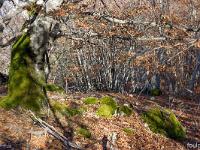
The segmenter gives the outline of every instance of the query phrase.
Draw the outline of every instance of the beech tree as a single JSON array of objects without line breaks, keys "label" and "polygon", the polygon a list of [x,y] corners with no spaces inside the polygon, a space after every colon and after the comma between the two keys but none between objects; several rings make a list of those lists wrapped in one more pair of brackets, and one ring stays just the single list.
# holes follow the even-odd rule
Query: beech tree
[{"label": "beech tree", "polygon": [[39,13],[42,7],[40,7],[32,16],[32,20],[29,20],[19,36],[16,39],[12,47],[11,52],[11,59],[9,72],[8,95],[0,101],[0,105],[6,108],[11,108],[15,107],[20,106],[37,111],[44,106],[46,97],[45,92],[46,81],[45,70],[45,63],[47,59],[47,46],[49,38],[50,21],[45,18],[45,16],[38,16]]}]

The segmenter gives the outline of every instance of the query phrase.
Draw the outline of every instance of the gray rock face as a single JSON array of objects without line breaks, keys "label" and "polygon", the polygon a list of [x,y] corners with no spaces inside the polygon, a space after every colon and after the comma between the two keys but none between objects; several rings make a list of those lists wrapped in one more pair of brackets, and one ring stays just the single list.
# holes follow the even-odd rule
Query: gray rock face
[{"label": "gray rock face", "polygon": [[10,50],[11,46],[8,46],[4,48],[0,48],[0,72],[5,73],[3,74],[8,74],[9,69],[10,55],[11,55]]},{"label": "gray rock face", "polygon": [[21,8],[21,7],[29,3],[18,0],[15,0],[11,1],[5,0],[1,8],[0,9],[0,32],[2,32],[0,35],[0,44],[3,45],[5,44],[12,39],[17,36],[20,32],[22,28],[25,21],[29,19],[28,11]]},{"label": "gray rock face", "polygon": [[23,7],[29,5],[30,3],[29,1],[15,0],[5,0],[3,3],[2,7],[0,7],[0,21],[2,18],[5,22],[6,19],[9,19],[13,17],[17,14],[23,11],[22,8]]},{"label": "gray rock face", "polygon": [[0,8],[3,4],[4,0],[0,0]]},{"label": "gray rock face", "polygon": [[[32,3],[37,2],[38,5],[43,5],[45,1],[41,0],[0,0],[0,45],[4,45],[4,47],[0,48],[0,71],[4,73],[8,73],[9,64],[10,60],[10,51],[12,43],[11,41],[16,37],[21,34],[23,26],[26,21],[30,19],[29,12],[23,8],[23,7]],[[37,60],[38,68],[43,61],[43,57],[41,57],[45,51],[44,44],[48,38],[46,33],[50,31],[49,30],[51,24],[54,20],[48,17],[41,17],[41,16],[32,24],[33,30],[36,32],[31,36],[33,48],[35,49],[34,53],[37,55],[39,53]],[[49,0],[46,7],[48,11],[57,9],[61,5],[63,1],[59,0]],[[40,42],[35,42],[38,41]]]},{"label": "gray rock face", "polygon": [[0,19],[3,19],[9,12],[10,11],[15,7],[13,3],[10,1],[5,1],[0,9],[0,16],[1,18]]},{"label": "gray rock face", "polygon": [[[25,1],[19,0],[12,0],[14,1],[5,0],[1,8],[0,9],[0,32],[2,32],[0,35],[0,45],[4,45],[10,41],[10,40],[19,35],[25,22],[29,19],[29,15],[27,10],[23,10],[22,7],[29,4],[30,2],[34,2],[37,0],[29,0]],[[47,12],[52,11],[59,8],[59,7],[63,2],[63,0],[48,0],[46,4],[46,10]],[[42,0],[38,0],[37,3],[42,4],[43,4],[43,2]]]},{"label": "gray rock face", "polygon": [[3,32],[4,28],[4,27],[3,23],[0,23],[0,32]]},{"label": "gray rock face", "polygon": [[[29,1],[22,2],[24,1],[18,0],[12,0],[14,1],[6,0],[1,0],[0,3],[0,45],[4,45],[6,44],[12,39],[19,34],[21,30],[23,25],[28,18],[28,11],[21,8],[21,6],[24,6]],[[8,74],[8,71],[10,60],[10,54],[11,44],[9,44],[9,45],[3,48],[0,48],[0,72]],[[2,6],[1,4],[2,2]]]},{"label": "gray rock face", "polygon": [[18,36],[18,35],[20,32],[23,26],[26,21],[27,20],[29,19],[28,12],[29,11],[25,10],[23,11],[15,16],[16,17],[11,18],[11,19],[8,24],[8,25],[5,26],[3,31],[2,38],[2,43],[0,44],[5,44],[10,40],[15,37]]},{"label": "gray rock face", "polygon": [[46,12],[48,12],[58,9],[59,7],[63,2],[63,0],[48,0],[46,4]]}]

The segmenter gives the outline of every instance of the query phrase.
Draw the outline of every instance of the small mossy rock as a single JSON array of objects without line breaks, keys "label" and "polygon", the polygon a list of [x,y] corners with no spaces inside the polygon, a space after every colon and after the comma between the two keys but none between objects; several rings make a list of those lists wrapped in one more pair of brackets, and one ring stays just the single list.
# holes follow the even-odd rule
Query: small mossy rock
[{"label": "small mossy rock", "polygon": [[130,128],[124,128],[123,131],[128,135],[133,135],[134,133],[134,129]]},{"label": "small mossy rock", "polygon": [[47,84],[45,87],[46,90],[48,91],[55,92],[64,93],[65,92],[63,88],[54,84]]},{"label": "small mossy rock", "polygon": [[100,100],[99,98],[100,106],[97,111],[96,113],[98,114],[96,115],[107,118],[113,117],[111,116],[114,114],[118,107],[116,102],[112,97],[106,96],[104,98],[103,96]]},{"label": "small mossy rock", "polygon": [[150,94],[153,96],[160,96],[161,94],[161,90],[157,88],[152,89],[150,90]]},{"label": "small mossy rock", "polygon": [[100,106],[97,111],[96,114],[99,116],[107,118],[111,118],[115,111],[115,109],[113,109],[113,107],[109,105],[104,104]]},{"label": "small mossy rock", "polygon": [[82,111],[80,109],[70,108],[66,105],[58,102],[52,102],[53,104],[52,105],[53,109],[63,115],[67,116],[68,117],[72,117],[76,115],[81,115],[82,113]]},{"label": "small mossy rock", "polygon": [[99,100],[101,105],[105,105],[104,104],[112,107],[112,109],[116,110],[117,108],[117,104],[115,100],[111,97],[107,96],[103,97]]},{"label": "small mossy rock", "polygon": [[131,108],[125,105],[124,105],[120,107],[120,112],[123,112],[125,115],[130,116],[133,112]]},{"label": "small mossy rock", "polygon": [[86,99],[85,97],[84,104],[88,104],[86,105],[91,104],[97,104],[98,103],[98,99],[94,97],[87,97]]},{"label": "small mossy rock", "polygon": [[76,132],[80,135],[84,137],[85,138],[91,138],[92,135],[90,131],[86,128],[78,128]]},{"label": "small mossy rock", "polygon": [[173,112],[167,109],[165,109],[156,107],[148,110],[147,112],[143,113],[142,117],[146,123],[147,123],[149,127],[153,132],[162,134],[171,138],[180,140],[185,138],[186,136],[186,131],[185,129],[178,120]]}]

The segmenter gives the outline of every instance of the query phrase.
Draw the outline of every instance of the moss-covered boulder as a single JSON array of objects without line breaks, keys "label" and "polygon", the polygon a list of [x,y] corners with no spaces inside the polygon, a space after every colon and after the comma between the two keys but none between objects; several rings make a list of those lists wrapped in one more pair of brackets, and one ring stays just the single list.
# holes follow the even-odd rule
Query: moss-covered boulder
[{"label": "moss-covered boulder", "polygon": [[44,85],[45,86],[45,75],[38,70],[38,72],[35,67],[35,59],[34,61],[35,56],[30,45],[30,36],[28,33],[24,33],[15,43],[12,48],[11,55],[11,62],[9,70],[9,75],[8,92],[8,96],[0,100],[0,106],[6,108],[11,108],[15,107],[20,106],[36,111],[40,110],[40,109],[44,104],[45,96],[43,90]]},{"label": "moss-covered boulder", "polygon": [[111,116],[115,113],[115,109],[111,108],[113,107],[105,104],[104,104],[102,105],[98,108],[98,109],[96,113],[97,115],[103,117],[108,118],[113,117]]},{"label": "moss-covered boulder", "polygon": [[103,96],[105,97],[102,97],[99,101],[101,105],[103,104],[111,106],[113,109],[117,109],[117,103],[116,102],[112,97],[108,96]]},{"label": "moss-covered boulder", "polygon": [[100,106],[97,111],[97,115],[102,117],[109,118],[113,116],[115,114],[119,114],[127,116],[130,116],[133,112],[133,110],[127,105],[121,105],[123,106],[118,105],[116,101],[111,97],[107,96],[103,97],[99,99]]},{"label": "moss-covered boulder", "polygon": [[84,104],[88,105],[91,104],[97,104],[99,102],[97,98],[93,97],[88,97],[84,99]]},{"label": "moss-covered boulder", "polygon": [[106,96],[104,97],[103,97],[99,100],[100,104],[100,106],[97,111],[96,114],[99,116],[107,118],[113,117],[112,116],[115,112],[117,110],[118,106],[116,102],[112,97]]},{"label": "moss-covered boulder", "polygon": [[143,113],[142,117],[146,123],[147,123],[149,127],[153,132],[162,134],[168,137],[175,139],[184,139],[186,135],[186,131],[185,129],[178,120],[173,112],[167,109],[165,109],[156,107],[150,109],[144,113]]}]

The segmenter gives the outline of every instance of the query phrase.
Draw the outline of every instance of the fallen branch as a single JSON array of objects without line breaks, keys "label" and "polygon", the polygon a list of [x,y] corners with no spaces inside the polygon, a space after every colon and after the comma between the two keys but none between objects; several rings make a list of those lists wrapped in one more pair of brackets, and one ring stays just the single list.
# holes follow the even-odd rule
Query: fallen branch
[{"label": "fallen branch", "polygon": [[[51,37],[55,37],[59,38],[60,37],[66,37],[66,38],[78,41],[84,41],[87,39],[73,36],[73,33],[62,33],[64,32],[56,33],[52,33],[51,31],[50,35]],[[138,41],[164,41],[168,38],[164,37],[141,37],[129,36],[128,38],[133,38]],[[99,34],[94,32],[90,32],[92,33],[88,34],[89,37],[99,36]],[[123,38],[126,39],[128,39],[126,38],[128,37],[122,37],[118,35],[115,36],[118,37],[119,37],[123,39]]]},{"label": "fallen branch", "polygon": [[36,117],[34,113],[30,111],[31,115],[31,118],[35,121],[40,124],[40,126],[46,130],[46,131],[57,139],[61,141],[67,149],[73,148],[76,149],[81,150],[82,148],[76,144],[69,141],[66,137],[61,134],[63,133],[58,132],[55,128],[39,118]]},{"label": "fallen branch", "polygon": [[157,26],[156,22],[152,22],[138,21],[128,20],[130,19],[124,20],[120,19],[107,15],[102,14],[97,12],[89,13],[91,12],[85,12],[85,14],[87,14],[101,18],[107,20],[109,22],[120,24],[140,24],[153,26]]}]

